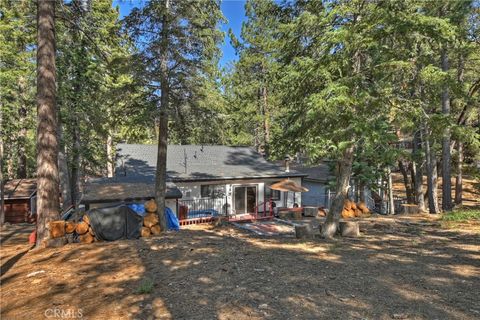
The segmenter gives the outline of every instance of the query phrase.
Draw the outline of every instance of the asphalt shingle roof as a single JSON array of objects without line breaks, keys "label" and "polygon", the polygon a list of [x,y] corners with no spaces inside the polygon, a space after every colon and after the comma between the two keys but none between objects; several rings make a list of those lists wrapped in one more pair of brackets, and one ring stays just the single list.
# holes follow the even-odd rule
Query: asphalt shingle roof
[{"label": "asphalt shingle roof", "polygon": [[[293,170],[287,173],[282,166],[266,161],[261,155],[251,148],[247,147],[234,147],[214,145],[169,145],[167,151],[167,174],[170,180],[175,182],[201,180],[217,180],[274,177],[285,177],[304,176],[306,175]],[[157,145],[133,144],[117,144],[117,176],[124,176],[128,179],[152,179],[155,175],[157,152]]]}]

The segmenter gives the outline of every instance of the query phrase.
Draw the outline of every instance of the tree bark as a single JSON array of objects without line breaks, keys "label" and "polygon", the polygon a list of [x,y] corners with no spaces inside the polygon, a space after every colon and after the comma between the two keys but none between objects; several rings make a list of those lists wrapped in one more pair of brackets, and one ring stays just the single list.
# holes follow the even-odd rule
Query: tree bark
[{"label": "tree bark", "polygon": [[267,90],[266,86],[263,86],[260,91],[261,93],[262,112],[263,120],[263,127],[264,137],[263,142],[264,142],[263,146],[263,150],[266,158],[268,159],[270,150],[269,146],[270,140],[270,124],[268,103]]},{"label": "tree bark", "polygon": [[345,199],[347,198],[350,178],[352,169],[354,150],[354,146],[353,144],[343,152],[342,159],[338,161],[337,166],[338,169],[337,176],[336,193],[327,216],[326,221],[321,231],[322,238],[332,238],[338,229],[341,213],[343,209]]},{"label": "tree bark", "polygon": [[423,189],[423,178],[425,163],[425,159],[421,157],[422,141],[422,129],[417,130],[414,135],[413,148],[413,154],[415,165],[415,175],[414,182],[415,198],[415,202],[418,206],[420,211],[425,212],[425,199]]},{"label": "tree bark", "polygon": [[425,145],[427,168],[427,177],[428,197],[429,211],[432,215],[440,212],[438,204],[438,199],[437,190],[438,186],[437,175],[437,163],[435,153],[431,148],[431,144],[428,135],[425,139]]},{"label": "tree bark", "polygon": [[157,206],[157,214],[159,218],[159,224],[162,230],[162,231],[167,229],[165,214],[166,179],[167,146],[168,136],[168,121],[169,93],[170,91],[168,73],[168,61],[169,39],[168,37],[169,29],[168,13],[169,9],[169,0],[165,0],[164,5],[164,12],[162,20],[161,41],[160,79],[161,91],[161,102],[159,118],[159,132],[158,145],[157,160],[156,175],[155,194]]},{"label": "tree bark", "polygon": [[3,112],[2,105],[0,105],[0,226],[4,224],[5,220],[4,201],[4,185],[3,166],[3,138],[4,134],[3,129]]},{"label": "tree bark", "polygon": [[113,135],[111,131],[111,130],[108,131],[107,142],[107,177],[111,178],[114,176],[115,166],[115,153],[113,141]]},{"label": "tree bark", "polygon": [[[449,125],[444,128],[442,143],[442,207],[443,211],[451,211],[453,206],[452,207],[451,186],[451,158],[450,143],[451,135]],[[442,102],[442,112],[446,117],[450,116],[450,99],[448,87],[448,84],[445,84],[443,89],[441,98]],[[442,49],[441,55],[441,59],[442,71],[448,72],[449,68],[449,64],[448,57],[446,49]]]},{"label": "tree bark", "polygon": [[[403,160],[399,160],[398,162],[399,168],[403,177],[404,184],[406,192],[407,198],[407,202],[411,204],[415,202],[414,191],[413,187],[412,189],[412,184],[409,177],[408,172]],[[409,162],[408,167],[412,166]]]},{"label": "tree bark", "polygon": [[[63,137],[63,130],[61,122],[59,117],[57,117],[57,136],[59,144],[58,161],[60,187],[60,191],[62,196],[62,211],[64,211],[73,204],[72,201],[70,189],[70,180],[68,167],[66,155],[64,146],[62,145]],[[57,109],[58,114],[60,113],[58,107]]]},{"label": "tree bark", "polygon": [[457,168],[457,172],[455,184],[455,203],[456,205],[460,205],[462,204],[463,182],[463,174],[462,170],[463,162],[463,143],[460,141],[458,141],[457,146],[458,155]]},{"label": "tree bark", "polygon": [[388,184],[388,193],[389,205],[389,209],[388,214],[393,215],[395,214],[395,208],[394,197],[393,188],[392,177],[391,168],[389,167],[387,168]]},{"label": "tree bark", "polygon": [[37,115],[38,119],[37,134],[37,248],[49,238],[48,227],[48,223],[59,218],[59,180],[57,162],[58,152],[56,106],[56,81],[55,58],[55,1],[45,0],[37,0]]},{"label": "tree bark", "polygon": [[72,126],[73,127],[72,134],[73,147],[72,152],[72,161],[71,166],[70,184],[71,199],[72,203],[76,208],[80,200],[80,195],[79,197],[81,180],[80,178],[81,156],[80,154],[81,150],[80,135],[78,117],[76,112],[73,117]]},{"label": "tree bark", "polygon": [[17,138],[18,150],[18,159],[17,174],[17,178],[22,179],[27,178],[27,158],[26,153],[27,131],[26,123],[27,113],[27,108],[25,104],[25,84],[23,79],[20,79],[18,88],[20,93],[20,107],[18,112],[19,114],[19,122],[20,128],[19,133]]}]

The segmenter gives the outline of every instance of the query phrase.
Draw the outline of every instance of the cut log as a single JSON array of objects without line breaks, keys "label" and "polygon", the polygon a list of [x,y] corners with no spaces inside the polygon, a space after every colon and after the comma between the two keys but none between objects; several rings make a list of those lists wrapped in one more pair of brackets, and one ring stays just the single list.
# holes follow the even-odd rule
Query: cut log
[{"label": "cut log", "polygon": [[144,227],[142,227],[141,230],[141,237],[149,237],[151,235],[151,231],[150,228]]},{"label": "cut log", "polygon": [[344,202],[344,209],[349,210],[351,210],[352,206],[352,202],[348,199],[347,198]]},{"label": "cut log", "polygon": [[58,221],[51,221],[49,224],[50,238],[57,238],[61,237],[65,235],[65,222],[64,220],[60,220]]},{"label": "cut log", "polygon": [[297,239],[310,239],[314,237],[312,226],[309,224],[305,224],[307,225],[296,225],[295,228],[295,234]]},{"label": "cut log", "polygon": [[73,233],[75,231],[76,227],[76,223],[72,221],[66,221],[65,226],[65,232],[68,234]]},{"label": "cut log", "polygon": [[89,233],[93,236],[95,236],[95,234],[92,228],[91,229],[91,225],[88,230],[88,234]]},{"label": "cut log", "polygon": [[402,204],[402,213],[407,214],[415,214],[420,213],[420,210],[418,205],[412,204]]},{"label": "cut log", "polygon": [[79,236],[79,239],[81,243],[93,243],[95,241],[95,237],[88,232],[84,234]]},{"label": "cut log", "polygon": [[161,233],[161,229],[159,225],[157,224],[153,226],[150,229],[151,233],[154,235],[159,235]]},{"label": "cut log", "polygon": [[150,228],[155,225],[159,223],[159,219],[157,215],[154,213],[148,213],[144,218],[143,225],[146,227]]},{"label": "cut log", "polygon": [[342,216],[342,218],[347,219],[355,217],[355,212],[350,209],[344,209],[341,214]]},{"label": "cut log", "polygon": [[354,212],[355,217],[361,217],[363,214],[362,210],[361,210],[357,208],[356,208]]},{"label": "cut log", "polygon": [[339,224],[339,229],[342,237],[356,237],[360,236],[360,234],[359,223],[354,221],[340,221]]},{"label": "cut log", "polygon": [[368,210],[368,208],[364,202],[359,202],[357,206],[360,210],[362,210],[363,213],[365,210]]},{"label": "cut log", "polygon": [[83,222],[78,223],[75,230],[77,234],[82,235],[88,232],[89,226],[88,224],[82,221]]},{"label": "cut log", "polygon": [[144,204],[146,212],[155,213],[157,210],[157,205],[154,199],[152,199],[148,201]]},{"label": "cut log", "polygon": [[88,224],[89,226],[90,224],[90,220],[88,216],[88,215],[85,214],[82,218],[82,221]]},{"label": "cut log", "polygon": [[356,203],[352,201],[351,204],[351,209],[355,211],[357,208],[357,204]]}]

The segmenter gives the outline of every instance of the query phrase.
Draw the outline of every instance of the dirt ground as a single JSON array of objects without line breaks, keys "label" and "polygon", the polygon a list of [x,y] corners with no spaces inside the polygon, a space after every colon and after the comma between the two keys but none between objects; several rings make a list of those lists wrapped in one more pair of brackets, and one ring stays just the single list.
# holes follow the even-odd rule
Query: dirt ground
[{"label": "dirt ground", "polygon": [[228,225],[223,227],[199,226],[187,230],[166,233],[159,237],[109,243],[96,243],[88,245],[72,244],[56,249],[27,250],[28,227],[21,233],[11,226],[2,231],[1,319],[53,319],[57,318],[108,319],[396,319],[480,319],[480,228],[472,228],[467,232],[443,229],[435,219],[422,216],[413,217],[397,216],[393,218],[377,217],[363,219],[361,224],[362,236],[356,239],[343,238],[330,241],[320,239],[304,240],[281,236],[265,237]]}]

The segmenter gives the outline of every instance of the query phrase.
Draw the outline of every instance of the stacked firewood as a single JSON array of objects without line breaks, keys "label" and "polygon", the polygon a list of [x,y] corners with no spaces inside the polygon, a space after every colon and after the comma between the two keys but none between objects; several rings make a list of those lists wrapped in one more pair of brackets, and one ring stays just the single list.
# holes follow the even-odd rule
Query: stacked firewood
[{"label": "stacked firewood", "polygon": [[90,225],[90,221],[88,215],[84,215],[81,221],[77,223],[70,221],[61,220],[55,221],[51,221],[49,224],[50,238],[59,238],[71,234],[75,232],[78,236],[81,243],[91,243],[95,241],[95,235],[93,230]]},{"label": "stacked firewood", "polygon": [[366,216],[370,215],[370,211],[364,202],[360,202],[356,203],[355,202],[348,199],[346,200],[345,200],[343,209],[341,214],[343,219]]},{"label": "stacked firewood", "polygon": [[143,226],[141,230],[141,237],[148,237],[152,235],[158,235],[161,233],[161,229],[159,224],[159,220],[158,216],[156,212],[157,211],[157,207],[156,203],[153,199],[148,201],[145,204],[145,209],[147,213],[144,218],[143,222]]}]

